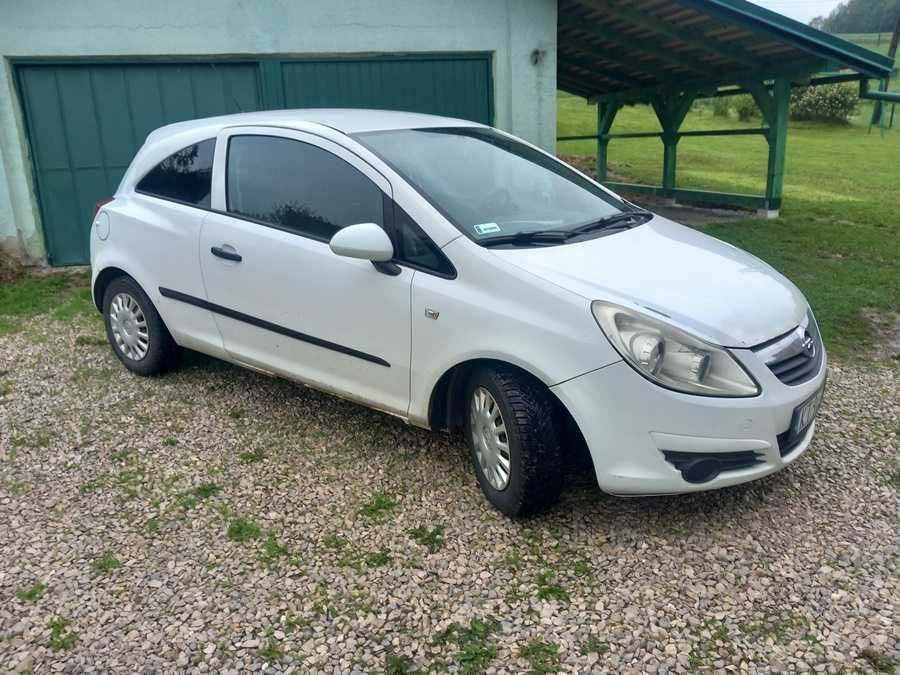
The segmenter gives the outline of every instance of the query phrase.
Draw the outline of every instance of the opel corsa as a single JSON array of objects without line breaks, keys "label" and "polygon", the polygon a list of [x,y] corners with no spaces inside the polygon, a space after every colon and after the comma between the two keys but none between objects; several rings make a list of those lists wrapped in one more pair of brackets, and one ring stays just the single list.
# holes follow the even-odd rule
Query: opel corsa
[{"label": "opel corsa", "polygon": [[513,517],[535,512],[558,499],[566,450],[587,447],[600,489],[619,496],[682,493],[734,485],[776,472],[797,459],[809,446],[824,386],[827,360],[813,313],[797,288],[767,264],[732,246],[638,208],[540,149],[493,128],[461,120],[398,112],[318,109],[239,114],[174,124],[151,133],[126,172],[113,199],[98,206],[90,234],[94,300],[104,315],[109,342],[127,370],[153,376],[175,366],[180,348],[195,350],[258,371],[286,377],[392,414],[420,427],[464,432],[479,484],[492,505]]}]

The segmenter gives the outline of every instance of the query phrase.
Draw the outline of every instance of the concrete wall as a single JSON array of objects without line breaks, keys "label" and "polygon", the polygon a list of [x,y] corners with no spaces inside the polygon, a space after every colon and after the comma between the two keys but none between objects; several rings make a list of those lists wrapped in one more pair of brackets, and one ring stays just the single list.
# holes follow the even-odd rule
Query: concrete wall
[{"label": "concrete wall", "polygon": [[[20,104],[15,93],[11,58],[145,55],[318,54],[385,52],[486,51],[493,52],[495,125],[552,151],[555,144],[556,0],[181,0],[177,2],[136,0],[0,0],[0,49],[4,58],[0,72],[0,246],[22,249],[29,262],[40,262],[44,251]],[[530,55],[535,48],[546,52],[542,62],[533,66]]]}]

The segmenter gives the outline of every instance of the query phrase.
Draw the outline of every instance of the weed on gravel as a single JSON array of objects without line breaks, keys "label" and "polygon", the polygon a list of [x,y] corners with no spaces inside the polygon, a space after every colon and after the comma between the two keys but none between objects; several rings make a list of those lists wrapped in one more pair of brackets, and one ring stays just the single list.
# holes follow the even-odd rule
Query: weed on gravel
[{"label": "weed on gravel", "polygon": [[217,494],[221,491],[221,487],[213,483],[204,483],[189,490],[179,495],[177,499],[177,503],[182,509],[187,510],[194,508],[203,501]]},{"label": "weed on gravel", "polygon": [[50,638],[47,644],[52,651],[56,652],[71,649],[77,638],[77,633],[70,628],[69,621],[61,618],[54,618],[47,625],[50,630]]},{"label": "weed on gravel", "polygon": [[38,582],[28,588],[20,590],[16,592],[16,597],[23,602],[33,602],[42,597],[48,586],[40,582]]},{"label": "weed on gravel", "polygon": [[430,529],[425,526],[418,526],[409,530],[410,537],[421,545],[426,547],[430,553],[435,553],[444,545],[444,526],[438,525]]},{"label": "weed on gravel", "polygon": [[386,517],[397,505],[395,500],[388,494],[381,492],[376,492],[371,498],[360,507],[358,513],[363,516],[373,520],[380,520]]},{"label": "weed on gravel", "polygon": [[484,620],[477,618],[473,618],[468,627],[463,627],[456,623],[452,624],[439,635],[436,641],[439,644],[455,644],[456,650],[453,656],[459,667],[459,672],[465,675],[472,675],[483,672],[497,655],[497,647],[489,642],[490,636],[500,630],[500,623],[493,619]]},{"label": "weed on gravel", "polygon": [[98,573],[108,573],[121,567],[121,562],[111,553],[107,553],[95,560],[91,564],[91,570]]},{"label": "weed on gravel", "polygon": [[524,658],[529,663],[530,669],[530,673],[534,675],[547,675],[557,672],[560,664],[559,654],[559,650],[557,646],[540,639],[533,639],[523,646],[519,652],[520,657]]},{"label": "weed on gravel", "polygon": [[396,654],[392,652],[385,653],[384,666],[384,675],[418,675],[423,672],[417,669],[413,660],[405,656]]},{"label": "weed on gravel", "polygon": [[261,529],[255,522],[241,518],[236,518],[231,521],[228,528],[227,533],[228,538],[239,543],[247,543],[253,540],[258,539],[261,535]]},{"label": "weed on gravel", "polygon": [[897,662],[889,656],[871,648],[865,648],[860,653],[860,657],[864,660],[877,672],[889,675],[895,675],[897,671]]},{"label": "weed on gravel", "polygon": [[551,570],[542,570],[535,576],[535,581],[537,597],[542,600],[553,600],[564,603],[568,603],[570,599],[568,592],[556,581],[556,574]]}]

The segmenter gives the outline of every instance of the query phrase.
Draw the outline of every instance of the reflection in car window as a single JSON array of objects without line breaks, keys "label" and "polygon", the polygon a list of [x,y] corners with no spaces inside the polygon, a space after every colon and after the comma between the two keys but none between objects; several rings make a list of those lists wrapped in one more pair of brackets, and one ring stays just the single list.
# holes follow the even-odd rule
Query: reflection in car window
[{"label": "reflection in car window", "polygon": [[232,136],[229,142],[226,175],[228,211],[279,226],[292,232],[317,239],[327,240],[338,230],[348,225],[367,222],[384,225],[382,191],[370,180],[344,160],[319,147],[293,139],[255,135]]},{"label": "reflection in car window", "polygon": [[495,236],[542,230],[569,230],[626,210],[624,203],[592,183],[565,165],[523,143],[491,129],[482,127],[449,127],[381,131],[356,134],[355,138],[375,152],[398,172],[465,234],[476,241]]},{"label": "reflection in car window", "polygon": [[142,178],[136,187],[137,191],[166,199],[170,199],[206,208],[210,206],[211,181],[215,139],[208,139],[188,146],[171,155],[161,162]]},{"label": "reflection in car window", "polygon": [[444,276],[455,276],[455,270],[447,258],[411,217],[398,205],[385,196],[385,209],[389,216],[389,223],[385,226],[394,247],[394,260],[399,263],[407,265]]}]

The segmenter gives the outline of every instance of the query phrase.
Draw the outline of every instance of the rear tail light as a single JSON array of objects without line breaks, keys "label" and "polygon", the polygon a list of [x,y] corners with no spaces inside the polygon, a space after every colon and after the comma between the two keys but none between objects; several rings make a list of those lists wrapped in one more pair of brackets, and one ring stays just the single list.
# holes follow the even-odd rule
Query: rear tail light
[{"label": "rear tail light", "polygon": [[113,201],[112,197],[102,199],[95,204],[94,216],[95,218],[103,206]]}]

